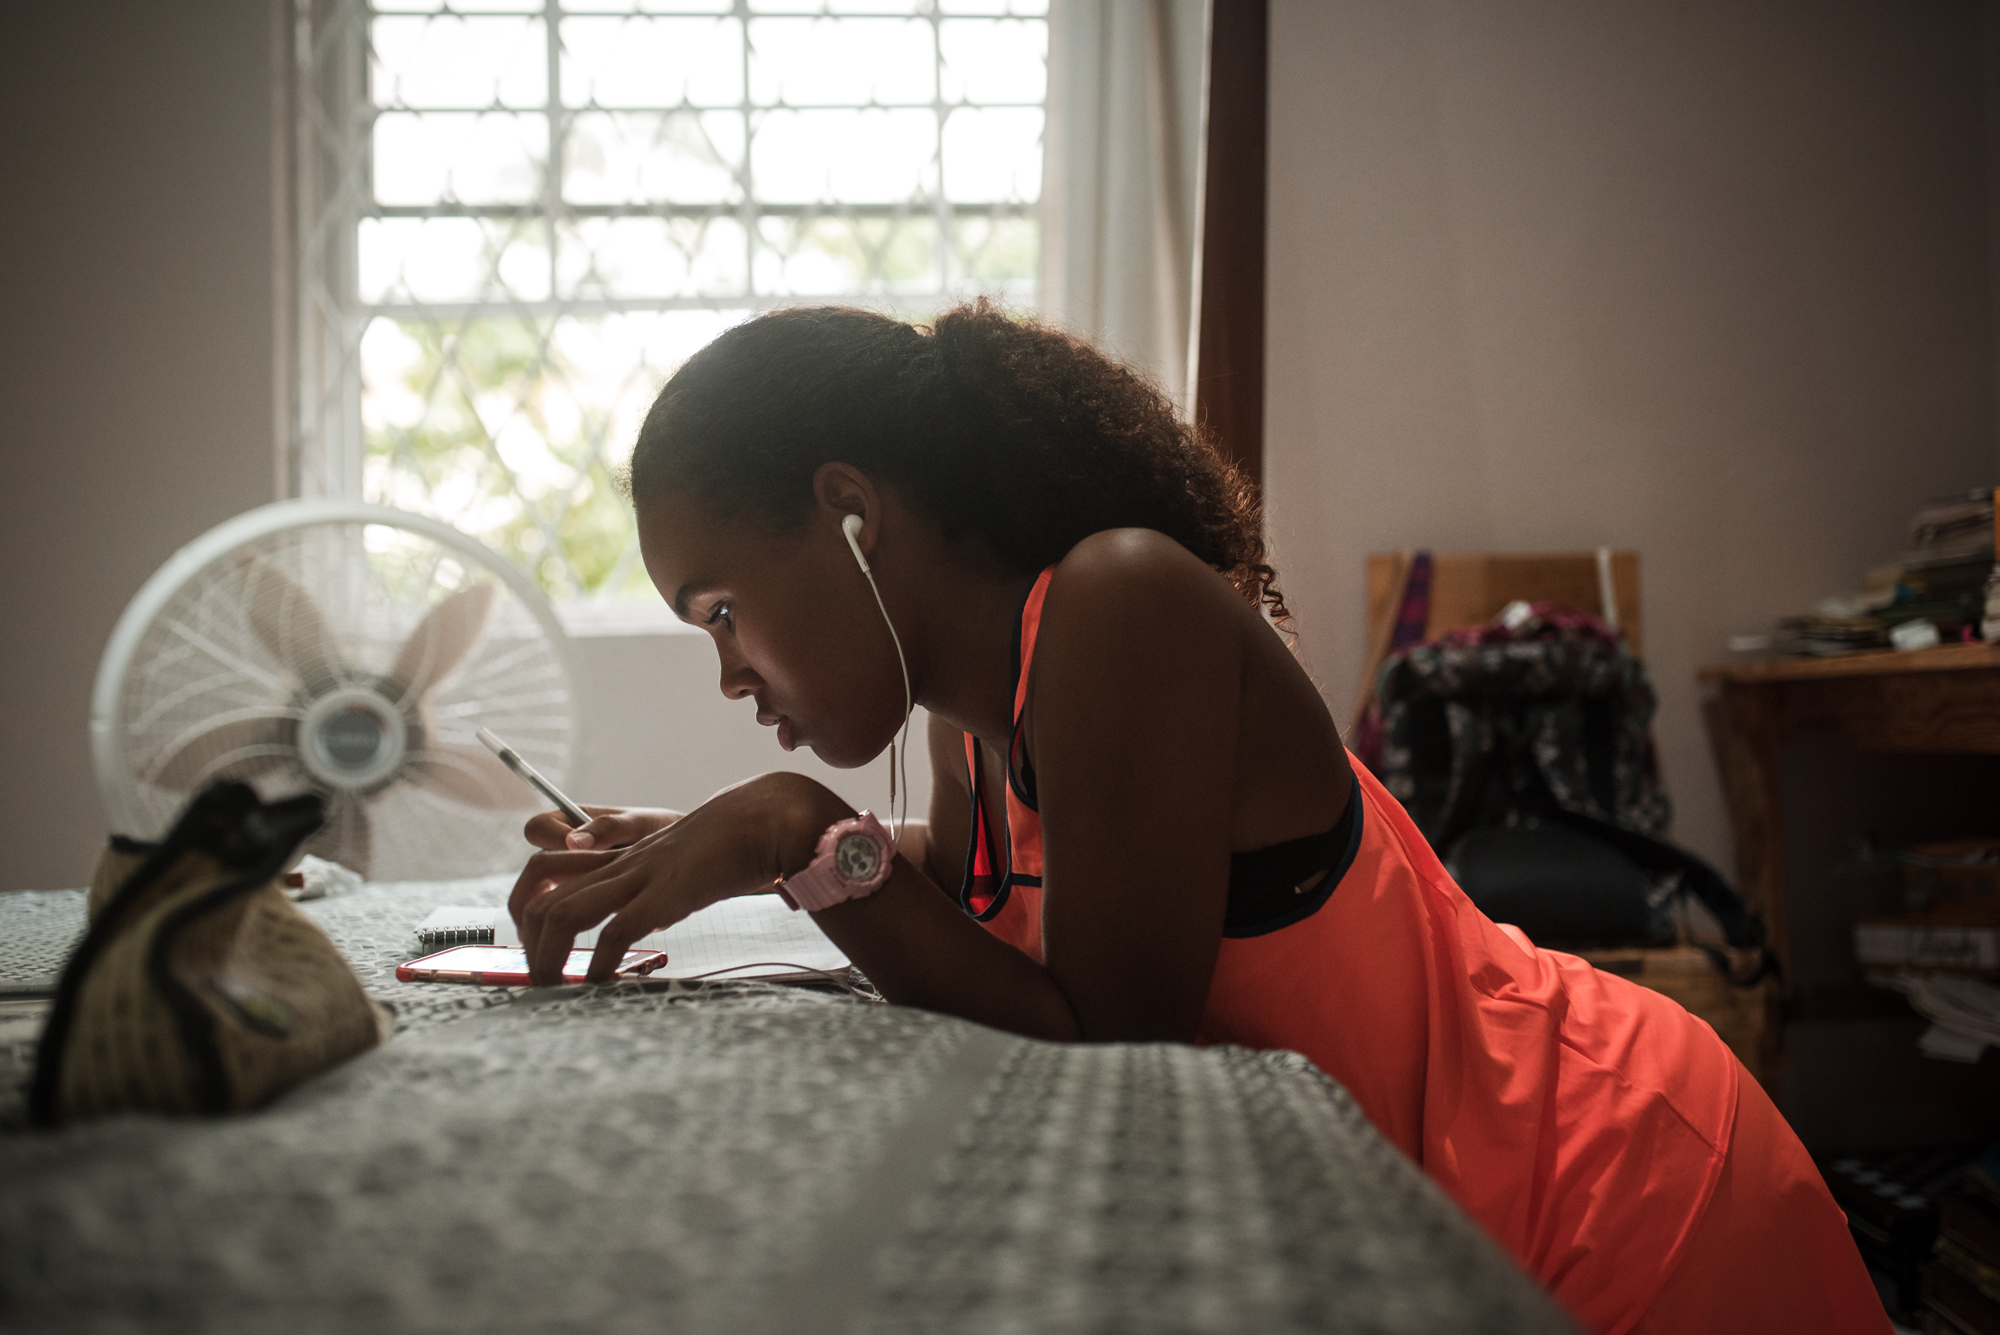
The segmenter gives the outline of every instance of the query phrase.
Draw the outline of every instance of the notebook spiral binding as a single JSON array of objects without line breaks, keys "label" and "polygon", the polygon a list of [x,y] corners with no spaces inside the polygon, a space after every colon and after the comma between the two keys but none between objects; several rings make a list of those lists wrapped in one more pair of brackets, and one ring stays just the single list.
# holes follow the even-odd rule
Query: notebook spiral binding
[{"label": "notebook spiral binding", "polygon": [[422,948],[429,952],[461,945],[489,945],[495,942],[495,930],[489,926],[417,930],[415,934]]}]

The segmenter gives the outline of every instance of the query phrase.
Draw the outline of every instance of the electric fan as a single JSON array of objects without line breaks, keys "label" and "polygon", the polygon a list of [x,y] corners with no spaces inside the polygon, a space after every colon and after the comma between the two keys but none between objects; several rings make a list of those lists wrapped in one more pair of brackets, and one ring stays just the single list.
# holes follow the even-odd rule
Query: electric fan
[{"label": "electric fan", "polygon": [[305,850],[380,881],[465,876],[515,868],[529,852],[519,828],[538,798],[475,739],[487,726],[556,783],[564,782],[577,742],[565,639],[544,597],[517,570],[475,540],[437,521],[387,508],[340,501],[291,501],[265,506],[225,522],[177,553],[139,591],[113,631],[96,679],[91,724],[96,772],[113,830],[157,839],[192,793],[223,777],[248,781],[266,800],[316,790],[329,816]]}]

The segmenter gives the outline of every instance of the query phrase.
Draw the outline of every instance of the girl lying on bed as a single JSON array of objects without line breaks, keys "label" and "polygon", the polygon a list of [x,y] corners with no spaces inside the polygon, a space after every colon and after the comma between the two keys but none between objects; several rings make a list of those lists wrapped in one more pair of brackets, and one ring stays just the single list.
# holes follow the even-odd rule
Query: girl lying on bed
[{"label": "girl lying on bed", "polygon": [[511,905],[538,981],[556,981],[575,934],[608,918],[593,968],[605,975],[631,941],[726,896],[777,891],[804,908],[890,1000],[1049,1040],[1229,1043],[1301,1051],[1349,1090],[1372,1121],[1592,1331],[1877,1331],[1889,1328],[1838,1211],[1790,1128],[1709,1027],[1666,998],[1497,928],[1460,893],[1397,802],[1347,754],[1320,694],[1270,624],[1285,608],[1264,555],[1256,498],[1146,381],[1073,338],[978,305],[948,312],[929,331],[856,309],[802,309],[766,315],[724,334],[673,375],[642,426],[630,473],[645,564],[662,596],[715,641],[725,696],[750,700],[786,750],[805,745],[839,768],[867,764],[896,738],[914,702],[929,711],[930,819],[889,830],[807,777],[781,772],[737,785],[689,813],[602,809],[578,832],[544,815]]}]

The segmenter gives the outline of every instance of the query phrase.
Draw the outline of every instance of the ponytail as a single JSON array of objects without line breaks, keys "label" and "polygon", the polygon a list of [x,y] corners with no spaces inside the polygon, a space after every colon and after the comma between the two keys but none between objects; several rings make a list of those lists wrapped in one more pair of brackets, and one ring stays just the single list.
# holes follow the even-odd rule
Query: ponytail
[{"label": "ponytail", "polygon": [[689,488],[732,517],[754,516],[788,530],[811,508],[813,476],[822,464],[836,460],[903,487],[951,538],[973,534],[1009,567],[1030,575],[1056,562],[1085,537],[1110,528],[1141,527],[1163,532],[1230,579],[1244,596],[1282,622],[1289,615],[1266,557],[1257,492],[1149,381],[1079,339],[1037,322],[1010,318],[984,299],[951,309],[928,330],[855,308],[819,307],[774,311],[728,331],[692,357],[667,383],[646,418],[633,454],[630,483],[637,506],[670,489]]}]

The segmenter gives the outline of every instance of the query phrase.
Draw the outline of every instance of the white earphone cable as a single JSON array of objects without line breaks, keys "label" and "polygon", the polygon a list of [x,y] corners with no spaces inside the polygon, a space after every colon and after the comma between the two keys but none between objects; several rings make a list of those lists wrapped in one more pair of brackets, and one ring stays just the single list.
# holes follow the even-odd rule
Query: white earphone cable
[{"label": "white earphone cable", "polygon": [[[907,817],[907,736],[913,709],[913,696],[906,662],[897,632],[872,573],[864,563],[862,569],[876,600],[895,647],[905,691],[906,710],[901,731],[901,746],[892,740],[890,766],[890,811],[894,841],[898,847]],[[902,804],[901,816],[897,814],[899,765],[902,771],[900,793]]]},{"label": "white earphone cable", "polygon": [[[896,629],[858,539],[866,521],[860,514],[848,514],[842,518],[840,527],[855,561],[868,583],[891,636],[898,660],[905,692],[905,715],[901,730],[901,746],[893,739],[890,745],[890,814],[893,841],[898,847],[907,817],[907,740],[910,721],[914,711],[914,699],[905,656]],[[902,813],[898,816],[899,770],[901,774]]]}]

